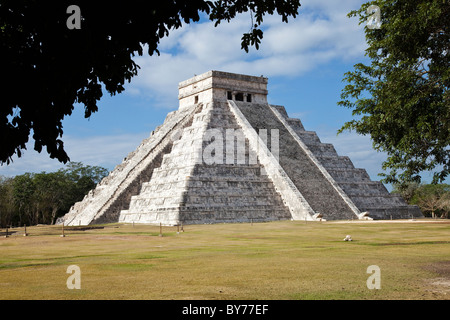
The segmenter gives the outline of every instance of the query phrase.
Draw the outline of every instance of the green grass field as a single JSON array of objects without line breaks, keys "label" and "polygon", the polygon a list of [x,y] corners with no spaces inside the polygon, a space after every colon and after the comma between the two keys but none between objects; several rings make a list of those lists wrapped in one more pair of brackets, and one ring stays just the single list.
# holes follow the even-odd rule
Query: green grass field
[{"label": "green grass field", "polygon": [[[61,226],[39,226],[27,228],[28,236],[23,237],[23,228],[12,229],[14,235],[0,238],[0,299],[238,299],[440,299],[450,299],[450,221],[438,221],[420,220],[413,222],[316,222],[284,221],[280,222],[203,225],[188,225],[177,235],[177,227],[163,227],[163,236],[159,237],[159,226],[141,225],[107,225],[97,229],[78,230],[65,228],[65,237],[60,237]],[[77,265],[81,271],[81,289],[68,290],[66,283],[70,274],[66,273],[68,265]],[[368,289],[366,282],[370,275],[366,269],[373,264],[380,268],[380,289]],[[353,242],[342,241],[347,234],[352,236]]]}]

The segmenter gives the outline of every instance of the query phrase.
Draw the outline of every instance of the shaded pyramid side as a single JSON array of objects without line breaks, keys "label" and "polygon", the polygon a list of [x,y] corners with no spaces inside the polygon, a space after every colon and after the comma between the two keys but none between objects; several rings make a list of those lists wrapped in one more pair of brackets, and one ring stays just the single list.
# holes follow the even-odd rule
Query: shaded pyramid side
[{"label": "shaded pyramid side", "polygon": [[333,145],[328,143],[322,143],[317,135],[315,131],[306,131],[301,123],[299,119],[289,118],[283,106],[271,106],[281,114],[298,136],[340,187],[357,207],[362,212],[369,212],[369,216],[374,219],[388,219],[417,218],[424,217],[418,206],[408,205],[400,195],[390,194],[384,185],[380,182],[371,180],[365,169],[355,168],[350,158],[346,156],[339,156]]},{"label": "shaded pyramid side", "polygon": [[[360,212],[349,199],[336,183],[312,156],[309,151],[297,137],[288,123],[284,121],[281,116],[277,116],[271,106],[267,104],[260,104],[235,101],[235,103],[256,131],[265,128],[276,131],[279,136],[279,162],[281,166],[314,211],[321,214],[326,220],[345,219],[358,219]],[[266,141],[270,144],[271,138]]]},{"label": "shaded pyramid side", "polygon": [[162,223],[166,225],[204,223],[260,221],[291,219],[291,214],[259,161],[252,162],[250,158],[258,160],[251,152],[248,139],[233,140],[231,148],[234,154],[230,155],[225,137],[231,132],[238,135],[242,134],[234,116],[230,111],[227,103],[215,101],[205,104],[201,113],[196,114],[191,126],[184,128],[178,140],[174,142],[171,152],[165,155],[160,168],[155,169],[152,177],[149,182],[144,184],[139,195],[133,196],[128,210],[123,210],[120,216],[120,222]]}]

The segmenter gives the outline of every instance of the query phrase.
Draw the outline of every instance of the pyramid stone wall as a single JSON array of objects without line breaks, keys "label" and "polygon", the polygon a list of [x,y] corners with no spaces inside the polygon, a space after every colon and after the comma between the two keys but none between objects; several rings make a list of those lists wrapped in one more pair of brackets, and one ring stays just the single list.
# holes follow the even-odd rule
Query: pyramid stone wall
[{"label": "pyramid stone wall", "polygon": [[201,223],[264,221],[287,219],[302,220],[333,219],[358,219],[367,216],[378,219],[421,217],[421,211],[416,207],[407,205],[401,197],[389,194],[382,184],[371,180],[365,170],[356,168],[348,157],[338,155],[332,144],[322,143],[315,132],[305,130],[300,120],[290,118],[282,106],[267,104],[267,78],[214,71],[210,71],[179,83],[179,109],[168,114],[163,124],[159,127],[132,152],[80,202],[76,203],[60,221],[67,225],[82,225],[111,222],[160,223],[166,225]]}]

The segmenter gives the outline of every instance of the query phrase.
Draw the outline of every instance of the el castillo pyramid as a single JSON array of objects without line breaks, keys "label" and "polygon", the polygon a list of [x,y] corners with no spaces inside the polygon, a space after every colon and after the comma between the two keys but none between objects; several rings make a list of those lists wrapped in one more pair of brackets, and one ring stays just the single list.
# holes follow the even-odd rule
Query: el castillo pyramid
[{"label": "el castillo pyramid", "polygon": [[84,225],[115,222],[151,223],[168,225],[281,220],[285,219],[302,220],[377,219],[391,219],[423,217],[418,207],[407,205],[401,196],[390,194],[381,182],[371,181],[365,169],[355,168],[348,157],[338,155],[331,144],[321,142],[315,132],[305,130],[300,120],[289,117],[282,106],[267,104],[267,78],[216,71],[210,71],[179,83],[179,109],[168,114],[163,124],[157,128],[81,201],[75,204],[62,219],[65,225]]}]

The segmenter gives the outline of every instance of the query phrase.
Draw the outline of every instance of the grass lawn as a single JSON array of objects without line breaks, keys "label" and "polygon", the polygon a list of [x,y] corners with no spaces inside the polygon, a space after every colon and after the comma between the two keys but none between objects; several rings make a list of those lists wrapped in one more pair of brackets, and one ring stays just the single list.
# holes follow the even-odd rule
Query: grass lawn
[{"label": "grass lawn", "polygon": [[[65,237],[60,237],[61,226],[36,226],[27,228],[28,237],[23,237],[23,228],[9,229],[15,234],[0,238],[0,299],[234,299],[440,299],[450,299],[450,221],[419,220],[398,222],[316,222],[284,221],[277,222],[204,225],[188,225],[177,235],[177,227],[163,227],[163,236],[159,237],[159,226],[113,224],[94,229],[80,230],[65,228]],[[69,265],[77,265],[81,271],[81,289],[68,290],[66,283],[69,275],[66,271]],[[371,275],[366,272],[371,264],[380,267],[380,289],[368,289],[366,282]],[[352,236],[353,242],[342,241],[347,234]]]}]

